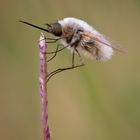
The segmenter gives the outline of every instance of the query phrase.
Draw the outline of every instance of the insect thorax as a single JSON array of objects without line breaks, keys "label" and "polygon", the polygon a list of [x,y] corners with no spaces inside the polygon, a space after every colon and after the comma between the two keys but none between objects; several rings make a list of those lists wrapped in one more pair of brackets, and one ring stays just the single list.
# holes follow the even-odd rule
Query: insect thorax
[{"label": "insect thorax", "polygon": [[83,28],[77,25],[71,24],[69,25],[65,25],[62,30],[63,34],[63,36],[66,38],[63,40],[68,46],[69,42],[70,44],[73,39],[74,39],[75,35],[78,35],[78,31],[83,31]]}]

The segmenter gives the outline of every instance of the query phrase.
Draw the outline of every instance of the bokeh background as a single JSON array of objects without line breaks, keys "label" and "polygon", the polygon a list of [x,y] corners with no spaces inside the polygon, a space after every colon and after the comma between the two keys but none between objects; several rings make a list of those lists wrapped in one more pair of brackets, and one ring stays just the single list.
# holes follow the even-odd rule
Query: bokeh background
[{"label": "bokeh background", "polygon": [[[92,61],[88,59],[85,59],[86,66],[85,67],[69,71],[62,73],[56,76],[48,82],[49,102],[49,118],[50,128],[52,131],[52,140],[136,140],[140,139],[140,0],[85,0],[35,0],[1,0],[0,3],[0,140],[42,140],[41,111],[39,93],[39,83],[38,79],[39,75],[39,56],[38,41],[41,31],[38,30],[18,22],[18,20],[25,20],[44,27],[44,23],[50,23],[62,18],[71,16],[83,19],[103,33],[123,46],[123,47],[128,49],[128,54],[116,53],[110,61],[103,63]],[[59,54],[55,60],[49,63],[49,70],[70,65],[71,61],[71,55],[67,49]],[[49,49],[53,50],[56,45],[49,44]],[[46,32],[45,36],[49,36]]]}]

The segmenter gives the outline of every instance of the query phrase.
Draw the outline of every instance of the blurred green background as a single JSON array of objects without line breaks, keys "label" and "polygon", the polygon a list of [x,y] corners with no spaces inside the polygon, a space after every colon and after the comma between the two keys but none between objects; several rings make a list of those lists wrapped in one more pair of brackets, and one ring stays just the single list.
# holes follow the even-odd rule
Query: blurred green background
[{"label": "blurred green background", "polygon": [[[25,20],[44,27],[44,23],[50,23],[62,18],[71,16],[85,20],[100,31],[119,43],[123,47],[128,49],[128,54],[116,53],[110,61],[103,63],[85,59],[86,66],[85,67],[62,73],[54,77],[48,84],[49,100],[49,120],[50,128],[52,131],[52,140],[136,140],[140,140],[140,53],[140,0],[85,0],[29,0],[1,0],[0,5],[0,61],[1,65],[0,72],[0,140],[42,140],[42,130],[40,114],[41,113],[39,93],[39,84],[38,80],[39,74],[39,58],[38,41],[41,31],[38,30],[19,23],[18,20]],[[54,61],[49,64],[49,70],[70,65],[71,55],[67,49],[66,51],[60,53]],[[56,45],[49,45],[50,50],[54,49]],[[46,32],[45,36],[49,36]]]}]

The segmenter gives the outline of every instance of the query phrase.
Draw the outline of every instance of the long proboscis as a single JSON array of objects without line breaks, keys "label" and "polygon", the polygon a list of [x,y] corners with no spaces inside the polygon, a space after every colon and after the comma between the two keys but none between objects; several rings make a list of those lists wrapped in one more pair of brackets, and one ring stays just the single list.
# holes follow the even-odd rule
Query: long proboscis
[{"label": "long proboscis", "polygon": [[18,21],[27,25],[31,26],[44,31],[49,32],[48,30],[43,28],[30,23],[25,21],[20,20]]}]

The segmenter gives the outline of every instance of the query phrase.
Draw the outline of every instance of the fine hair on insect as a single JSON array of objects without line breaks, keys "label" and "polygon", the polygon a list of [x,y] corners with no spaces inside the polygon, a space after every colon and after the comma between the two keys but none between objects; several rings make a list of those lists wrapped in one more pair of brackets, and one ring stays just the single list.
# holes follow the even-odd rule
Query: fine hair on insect
[{"label": "fine hair on insect", "polygon": [[[58,21],[51,24],[46,23],[47,27],[48,28],[43,28],[35,25],[28,22],[23,21],[19,21],[25,24],[29,25],[36,28],[47,32],[50,33],[56,37],[54,38],[45,38],[47,39],[47,43],[57,43],[59,40],[61,44],[57,44],[56,50],[52,52],[47,52],[47,54],[53,54],[53,55],[48,61],[48,62],[55,58],[58,52],[60,52],[67,48],[71,51],[72,55],[72,65],[69,67],[63,68],[59,68],[48,74],[48,78],[47,82],[48,82],[50,78],[54,75],[63,71],[72,69],[80,67],[85,65],[82,60],[81,55],[81,53],[86,56],[92,59],[94,59],[98,61],[105,61],[110,60],[115,50],[122,52],[125,52],[125,49],[121,48],[120,46],[113,42],[95,29],[87,23],[84,21],[76,18],[70,17],[59,20],[58,20]],[[80,59],[81,64],[77,65],[75,65],[75,53]],[[60,48],[61,45],[63,45],[63,48]]]}]

